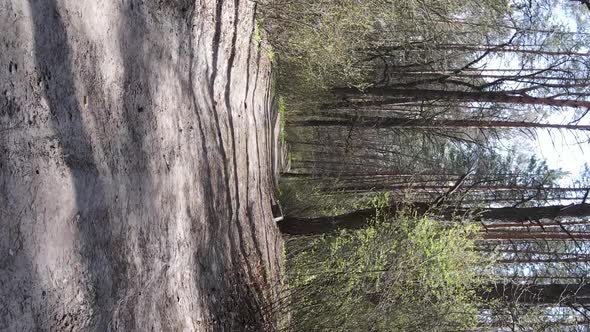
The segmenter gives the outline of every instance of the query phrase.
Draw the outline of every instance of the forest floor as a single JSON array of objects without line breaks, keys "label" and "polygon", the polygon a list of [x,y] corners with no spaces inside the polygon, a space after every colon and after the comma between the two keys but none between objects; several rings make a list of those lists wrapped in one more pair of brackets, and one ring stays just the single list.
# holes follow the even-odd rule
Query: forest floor
[{"label": "forest floor", "polygon": [[283,242],[270,210],[276,190],[278,125],[276,103],[273,99],[271,60],[256,30],[255,2],[246,0],[156,0],[146,1],[10,0],[0,3],[0,213],[0,331],[50,330],[93,331],[117,330],[126,331],[270,331],[277,320],[267,309],[282,281]]}]

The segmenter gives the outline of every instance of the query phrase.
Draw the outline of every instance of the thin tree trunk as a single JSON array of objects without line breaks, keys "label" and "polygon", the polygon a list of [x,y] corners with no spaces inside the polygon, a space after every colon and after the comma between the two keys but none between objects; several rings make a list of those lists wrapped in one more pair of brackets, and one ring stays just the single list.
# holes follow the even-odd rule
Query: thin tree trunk
[{"label": "thin tree trunk", "polygon": [[496,260],[495,263],[506,264],[536,264],[559,263],[573,263],[590,262],[590,257],[586,256],[579,257],[563,257],[541,258],[518,258],[520,257],[504,259]]},{"label": "thin tree trunk", "polygon": [[489,102],[528,105],[537,105],[561,107],[590,108],[590,101],[570,99],[556,99],[541,97],[535,97],[524,94],[513,94],[509,91],[467,91],[424,89],[399,89],[384,87],[369,88],[362,92],[354,88],[338,88],[332,89],[336,94],[346,98],[379,98],[379,100],[357,101],[351,103],[358,106],[381,105],[405,101],[420,101],[453,100],[459,102]]},{"label": "thin tree trunk", "polygon": [[540,240],[549,241],[572,240],[590,240],[590,232],[525,232],[527,231],[521,232],[516,231],[508,232],[501,232],[494,231],[490,232],[484,232],[482,236],[484,240],[500,240],[504,239],[509,240]]},{"label": "thin tree trunk", "polygon": [[413,128],[417,129],[440,128],[546,128],[557,129],[580,130],[590,130],[590,125],[549,124],[519,121],[503,121],[481,120],[464,120],[448,119],[434,120],[414,119],[390,117],[351,117],[346,119],[323,119],[301,120],[289,121],[288,125],[293,127],[310,126],[339,126],[348,127],[353,126],[357,127],[380,128]]},{"label": "thin tree trunk", "polygon": [[[375,217],[377,212],[376,209],[364,209],[341,215],[312,218],[300,218],[287,216],[277,224],[283,233],[293,235],[309,235],[327,233],[337,231],[344,229],[359,229],[367,226],[371,218]],[[577,217],[590,216],[590,204],[575,204],[567,206],[560,205],[540,207],[518,208],[491,208],[483,210],[473,216],[475,220],[496,220],[516,222],[521,222],[529,220],[552,219],[560,217]],[[444,208],[436,214],[444,218],[450,218],[454,215],[467,215],[471,210],[463,209]],[[430,203],[417,202],[410,205],[417,215],[423,215],[429,211]],[[405,206],[401,204],[392,204],[389,208],[389,213],[394,214]],[[497,234],[493,239],[504,239],[508,238]]]},{"label": "thin tree trunk", "polygon": [[572,304],[590,304],[590,284],[557,284],[535,285],[523,285],[511,283],[501,284],[500,283],[490,285],[479,291],[479,296],[485,300],[499,300],[501,301],[525,304],[556,304],[562,302],[567,305]]}]

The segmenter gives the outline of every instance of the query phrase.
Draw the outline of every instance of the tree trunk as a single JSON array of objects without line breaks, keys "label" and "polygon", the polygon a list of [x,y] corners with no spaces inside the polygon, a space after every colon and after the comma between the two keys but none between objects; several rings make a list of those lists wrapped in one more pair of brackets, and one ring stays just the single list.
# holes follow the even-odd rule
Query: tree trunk
[{"label": "tree trunk", "polygon": [[586,240],[590,240],[590,232],[543,232],[511,231],[505,232],[492,231],[483,233],[483,239],[488,240],[535,240],[552,241],[575,240],[585,241]]},{"label": "tree trunk", "polygon": [[[559,257],[553,258],[555,257],[549,258],[518,258],[520,257],[513,258],[496,260],[495,263],[506,264],[536,264],[559,263],[581,263],[590,262],[590,256],[585,255],[578,257]],[[546,255],[551,255],[555,256],[555,254],[543,254]]]},{"label": "tree trunk", "polygon": [[[282,221],[278,223],[280,229],[283,233],[293,235],[308,235],[319,234],[337,231],[344,229],[359,229],[367,226],[370,219],[376,216],[376,209],[364,209],[341,215],[313,218],[302,218],[286,216]],[[529,220],[552,219],[559,217],[577,217],[590,216],[590,204],[576,204],[567,206],[560,205],[541,207],[519,208],[491,208],[483,210],[473,215],[475,220],[497,220],[515,222],[520,222]],[[464,209],[459,209],[445,208],[436,213],[443,218],[450,218],[454,215],[466,215],[470,213],[470,210]],[[414,210],[417,215],[423,215],[429,211],[430,203],[416,202],[408,206]],[[395,214],[404,205],[400,204],[392,204],[389,208],[390,214]],[[495,238],[499,238],[505,233],[498,233]]]},{"label": "tree trunk", "polygon": [[338,95],[347,98],[354,98],[358,97],[371,98],[379,98],[379,100],[357,101],[351,104],[359,106],[382,105],[404,101],[430,101],[443,100],[447,101],[452,100],[459,102],[489,102],[528,105],[537,105],[561,107],[590,108],[590,101],[570,99],[556,99],[541,97],[535,97],[524,94],[513,94],[508,91],[462,91],[427,89],[398,89],[386,87],[375,87],[366,89],[362,92],[354,88],[336,88],[332,90]]},{"label": "tree trunk", "polygon": [[491,284],[479,291],[479,296],[485,300],[498,300],[506,302],[515,302],[523,304],[557,304],[561,302],[565,305],[572,304],[590,304],[590,284],[557,284],[535,285],[521,285],[512,283],[500,284]]},{"label": "tree trunk", "polygon": [[352,117],[344,119],[319,119],[292,121],[288,122],[289,126],[297,127],[308,126],[332,126],[376,128],[408,128],[417,129],[440,128],[544,128],[557,129],[580,130],[590,130],[590,125],[548,124],[544,123],[505,121],[479,120],[466,120],[448,119],[434,120],[414,119],[391,117]]}]

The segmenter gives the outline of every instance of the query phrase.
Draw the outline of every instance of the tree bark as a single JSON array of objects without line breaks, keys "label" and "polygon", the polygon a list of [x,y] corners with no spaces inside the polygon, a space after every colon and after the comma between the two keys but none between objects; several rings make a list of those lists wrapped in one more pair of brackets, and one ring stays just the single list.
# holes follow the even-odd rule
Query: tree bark
[{"label": "tree bark", "polygon": [[332,89],[336,94],[345,98],[379,98],[379,100],[358,101],[350,103],[359,106],[382,105],[404,101],[430,101],[443,100],[447,101],[452,100],[459,102],[489,102],[528,105],[538,105],[560,107],[590,108],[590,101],[585,100],[565,99],[555,99],[543,97],[535,97],[524,94],[514,94],[509,91],[467,91],[447,90],[425,89],[400,89],[385,87],[375,87],[366,89],[362,92],[354,88],[338,88]]},{"label": "tree bark", "polygon": [[518,232],[519,231],[505,232],[492,231],[483,233],[482,237],[486,240],[534,240],[553,241],[574,240],[578,240],[582,241],[586,240],[590,240],[590,233],[586,232],[528,232],[524,231]]},{"label": "tree bark", "polygon": [[476,120],[440,119],[436,120],[414,119],[395,117],[351,117],[343,119],[323,119],[301,120],[289,121],[288,125],[293,127],[330,126],[377,128],[408,128],[417,129],[440,128],[544,128],[557,129],[580,130],[590,130],[590,125],[547,124],[543,123],[508,121]]},{"label": "tree bark", "polygon": [[483,287],[479,292],[480,299],[489,300],[497,300],[516,303],[527,304],[556,304],[561,302],[565,305],[572,304],[590,304],[590,284],[557,284],[535,285],[522,285],[511,283],[502,284],[498,283]]},{"label": "tree bark", "polygon": [[[281,231],[286,234],[293,235],[308,235],[328,233],[345,229],[359,229],[367,226],[370,220],[376,216],[377,209],[364,209],[341,215],[312,218],[302,218],[286,216],[278,225]],[[473,214],[475,220],[497,220],[515,222],[520,222],[529,220],[552,219],[560,217],[577,217],[590,216],[590,204],[575,204],[567,206],[559,205],[541,207],[519,208],[491,208],[482,210]],[[467,209],[458,209],[446,208],[438,211],[437,215],[446,218],[450,218],[455,215],[466,215],[472,212]],[[416,202],[409,205],[408,207],[413,209],[417,215],[423,215],[427,213],[431,207],[429,203],[420,202]],[[401,204],[392,204],[389,208],[389,213],[394,214],[405,206]],[[500,238],[502,233],[498,233],[495,238]]]}]

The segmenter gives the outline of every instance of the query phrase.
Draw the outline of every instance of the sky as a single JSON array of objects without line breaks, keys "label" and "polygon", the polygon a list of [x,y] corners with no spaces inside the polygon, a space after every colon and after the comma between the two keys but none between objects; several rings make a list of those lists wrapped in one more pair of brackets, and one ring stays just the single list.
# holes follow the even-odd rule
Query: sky
[{"label": "sky", "polygon": [[[590,144],[588,140],[590,135],[583,133],[573,133],[569,131],[544,130],[537,133],[538,137],[536,143],[536,152],[545,159],[550,167],[555,169],[559,168],[569,173],[569,178],[578,178],[580,173],[583,168],[585,163],[590,163]],[[552,10],[552,17],[555,23],[559,23],[566,27],[568,31],[585,31],[588,27],[582,22],[583,26],[579,26],[580,20],[572,18],[572,13],[580,9],[579,4],[570,2],[564,5],[558,6]],[[565,114],[557,114],[549,116],[546,121],[549,123],[556,123],[565,124],[577,118],[573,112],[568,112]],[[579,125],[590,125],[590,113],[580,120]],[[586,13],[585,8],[581,7],[582,13]]]},{"label": "sky", "polygon": [[[567,185],[579,177],[585,163],[590,164],[590,132],[559,130],[537,130],[536,139],[529,142],[523,142],[521,147],[530,148],[530,153],[539,156],[546,161],[549,167],[553,169],[560,169],[570,174],[561,180],[563,185]],[[580,15],[578,3],[556,1],[547,25],[557,24],[561,25],[568,31],[587,32],[590,27],[585,14],[590,18],[590,12],[585,11]],[[544,118],[542,122],[549,123],[567,124],[578,117],[585,111],[570,109],[561,111],[548,110],[548,116]],[[520,68],[518,60],[509,58],[504,53],[503,57],[498,56],[490,59],[488,63],[489,68],[497,68],[516,69]],[[590,125],[590,112],[577,123],[583,125]],[[520,144],[519,140],[525,139],[520,137],[515,139],[516,144]],[[571,13],[576,13],[576,19]]]},{"label": "sky", "polygon": [[[565,180],[569,182],[573,179],[578,178],[585,163],[590,163],[590,144],[588,141],[590,133],[575,134],[570,131],[556,130],[542,130],[537,132],[537,139],[532,146],[536,149],[536,154],[546,160],[549,167],[555,169],[560,169],[569,173],[569,176]],[[555,123],[567,123],[572,120],[571,116],[562,114],[557,114],[548,118],[548,122]],[[588,115],[578,124],[583,124],[590,125],[590,115]],[[584,143],[577,143],[581,139],[585,139]]]}]

